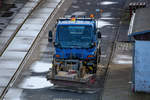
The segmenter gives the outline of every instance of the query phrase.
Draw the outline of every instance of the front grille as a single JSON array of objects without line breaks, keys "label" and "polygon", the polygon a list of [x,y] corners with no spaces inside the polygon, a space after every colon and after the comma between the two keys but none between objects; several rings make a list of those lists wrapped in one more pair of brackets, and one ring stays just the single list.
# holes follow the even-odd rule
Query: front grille
[{"label": "front grille", "polygon": [[67,57],[70,58],[76,59],[77,58],[81,58],[83,56],[80,54],[66,54]]}]

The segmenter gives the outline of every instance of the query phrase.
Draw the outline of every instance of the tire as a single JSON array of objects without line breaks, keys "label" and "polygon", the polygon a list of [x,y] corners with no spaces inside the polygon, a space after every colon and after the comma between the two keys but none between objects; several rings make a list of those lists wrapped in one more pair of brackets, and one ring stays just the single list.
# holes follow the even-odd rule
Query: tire
[{"label": "tire", "polygon": [[48,42],[52,42],[52,39],[48,39]]}]

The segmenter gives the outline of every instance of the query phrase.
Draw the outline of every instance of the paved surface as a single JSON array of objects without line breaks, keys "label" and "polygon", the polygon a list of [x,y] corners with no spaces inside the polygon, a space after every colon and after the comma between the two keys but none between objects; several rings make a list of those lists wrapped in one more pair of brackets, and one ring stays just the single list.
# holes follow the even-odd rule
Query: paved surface
[{"label": "paved surface", "polygon": [[[23,61],[29,52],[29,51],[32,46],[32,45],[40,32],[43,26],[46,22],[49,17],[56,6],[60,1],[60,0],[55,1],[53,0],[47,0],[47,2],[42,2],[40,6],[39,5],[40,9],[38,8],[33,12],[31,16],[27,19],[23,25],[17,33],[15,37],[9,45],[5,51],[0,58],[0,86],[1,90],[0,93],[6,88],[12,78],[12,77],[15,73],[20,67],[23,62]],[[30,13],[27,11],[31,9],[28,8],[23,9],[19,12],[22,13]],[[49,6],[52,4],[53,4],[53,6]],[[1,95],[3,94],[0,94]]]},{"label": "paved surface", "polygon": [[[24,100],[97,100],[101,99],[106,100],[110,100],[114,99],[123,100],[123,99],[128,100],[128,98],[134,100],[142,100],[143,96],[147,96],[144,98],[149,98],[149,96],[144,94],[145,95],[141,95],[133,96],[135,94],[130,94],[130,84],[131,78],[130,80],[131,72],[131,58],[132,60],[131,53],[131,44],[121,43],[117,43],[117,47],[112,60],[111,66],[108,72],[109,72],[104,91],[103,96],[102,93],[104,86],[105,73],[111,54],[113,43],[114,42],[117,35],[120,24],[120,21],[124,22],[119,18],[124,15],[124,4],[125,6],[127,0],[108,0],[110,1],[102,0],[96,0],[96,2],[93,2],[93,0],[73,0],[71,7],[69,2],[70,0],[67,1],[67,3],[59,9],[62,9],[60,10],[55,17],[62,16],[66,11],[65,16],[77,15],[80,16],[88,16],[92,13],[96,15],[96,19],[99,21],[98,26],[101,30],[102,34],[102,52],[101,61],[104,72],[104,73],[97,81],[97,82],[96,86],[99,91],[95,93],[90,94],[86,93],[76,93],[65,91],[59,91],[53,90],[50,88],[54,85],[47,81],[45,77],[48,70],[52,65],[52,54],[54,50],[51,43],[49,44],[47,40],[48,36],[47,34],[50,28],[46,29],[46,33],[38,43],[38,45],[32,55],[32,58],[24,68],[22,72],[11,88],[9,90],[5,97],[5,100],[17,100],[15,99]],[[128,22],[125,27],[121,28],[122,29],[118,32],[122,35],[121,30],[125,34],[127,33],[123,31],[127,29]],[[126,39],[124,35],[123,36],[119,35],[119,39]],[[105,11],[101,14],[99,13],[101,8]],[[48,26],[50,27],[53,25],[51,24]],[[68,10],[66,9],[70,6]],[[116,86],[116,82],[118,83]]]},{"label": "paved surface", "polygon": [[[6,24],[5,27],[9,22],[9,25],[5,28],[3,30],[1,34],[0,32],[0,55],[1,55],[7,46],[7,44],[8,46],[14,36],[16,35],[16,33],[24,23],[29,16],[32,12],[32,10],[36,8],[36,7],[40,2],[42,0],[35,0],[37,1],[33,0],[30,0],[30,1],[26,3],[22,9],[16,14],[9,15],[10,18],[8,20],[8,18],[6,19],[7,16],[0,19],[1,20],[3,21],[1,22]],[[7,13],[10,11],[12,11],[15,9],[10,9]],[[5,12],[2,16],[6,15]],[[19,5],[22,6],[24,5]]]},{"label": "paved surface", "polygon": [[[96,87],[98,90],[97,92],[92,94],[84,93],[76,93],[65,91],[59,91],[53,90],[49,87],[51,87],[54,85],[47,81],[45,77],[48,70],[51,66],[53,64],[51,64],[53,49],[52,44],[48,44],[47,39],[47,34],[41,39],[38,45],[40,46],[35,49],[35,55],[34,53],[31,60],[30,58],[30,61],[25,67],[20,76],[8,92],[5,97],[6,100],[16,99],[25,100],[23,99],[32,100],[83,100],[99,100],[102,93],[103,87],[103,83],[105,76],[105,69],[109,60],[112,47],[116,34],[118,30],[118,27],[122,10],[125,3],[125,0],[124,1],[120,0],[114,1],[112,0],[109,2],[102,0],[98,0],[94,3],[93,0],[73,0],[71,7],[68,10],[65,8],[69,6],[69,4],[62,8],[60,8],[65,10],[63,11],[62,11],[57,14],[62,14],[66,11],[65,17],[66,16],[76,15],[81,16],[88,16],[92,13],[93,13],[97,16],[95,16],[99,22],[97,27],[101,28],[102,36],[102,65],[104,68],[104,73],[97,81]],[[105,11],[101,14],[99,13],[101,8]]]},{"label": "paved surface", "polygon": [[102,98],[102,100],[150,100],[150,96],[149,94],[141,93],[136,93],[132,92],[131,86],[132,80],[131,81],[132,65],[132,44],[130,43],[117,42],[116,45],[115,53],[113,55],[112,62],[109,66],[108,74],[107,77],[104,92]]},{"label": "paved surface", "polygon": [[23,0],[19,1],[21,0],[15,0],[17,1],[12,4],[14,5],[6,4],[2,4],[2,7],[0,9],[0,35],[1,33],[2,32],[5,27],[6,29],[6,27],[9,23],[15,16],[18,12],[24,5],[27,1],[28,0]]},{"label": "paved surface", "polygon": [[[132,92],[131,86],[132,82],[132,78],[131,80],[132,74],[132,52],[133,47],[131,43],[127,43],[123,41],[128,41],[127,35],[129,24],[129,19],[128,21],[129,16],[127,12],[127,11],[125,11],[126,13],[123,14],[119,31],[119,36],[117,39],[116,44],[115,42],[116,47],[114,50],[113,56],[110,63],[108,71],[106,80],[105,85],[104,91],[102,96],[102,100],[150,100],[150,96],[149,94],[141,93],[136,93]],[[127,8],[129,3],[139,1],[137,0],[128,0],[126,3],[125,8]],[[145,1],[147,4],[148,7],[149,5],[149,1],[145,0],[141,0],[141,1]],[[123,42],[118,42],[121,41]]]}]

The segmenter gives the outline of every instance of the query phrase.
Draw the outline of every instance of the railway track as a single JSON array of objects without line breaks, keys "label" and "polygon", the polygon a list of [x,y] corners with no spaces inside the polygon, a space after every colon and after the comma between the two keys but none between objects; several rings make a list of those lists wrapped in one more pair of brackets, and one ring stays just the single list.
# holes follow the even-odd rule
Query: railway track
[{"label": "railway track", "polygon": [[[3,99],[6,94],[8,90],[13,84],[17,78],[20,74],[25,65],[28,61],[30,59],[31,55],[34,51],[37,46],[38,41],[40,41],[40,39],[46,32],[47,27],[48,29],[49,24],[51,24],[51,28],[53,28],[55,24],[56,20],[58,17],[59,16],[55,17],[55,16],[59,9],[62,4],[63,6],[63,4],[65,0],[56,0],[58,1],[52,0],[48,0],[44,1],[40,0],[40,2],[35,6],[37,7],[33,8],[29,15],[28,15],[19,27],[19,28],[16,29],[15,32],[10,38],[5,47],[1,53],[1,56],[0,61],[2,61],[2,63],[0,63],[0,67],[2,65],[5,65],[7,68],[8,66],[4,64],[6,64],[5,59],[8,59],[7,56],[13,55],[15,55],[14,52],[14,50],[17,55],[15,56],[20,56],[17,54],[21,54],[21,59],[17,57],[16,59],[18,59],[20,59],[18,64],[14,65],[15,69],[13,71],[12,76],[9,76],[8,84],[6,85],[0,93],[0,100],[4,100]],[[22,44],[20,44],[18,42],[17,39],[19,38],[20,39],[21,37],[21,40]],[[20,47],[20,45],[24,45],[27,48],[21,47]],[[9,59],[15,59],[14,57],[12,56]],[[30,31],[31,31],[29,34],[27,33]],[[16,45],[16,49],[14,46]],[[22,57],[22,53],[23,51],[23,55]],[[4,70],[8,70],[10,69],[6,69]],[[14,43],[18,43],[19,44],[16,44]],[[41,24],[40,25],[40,26],[37,25]],[[36,26],[38,27],[33,27]],[[10,72],[6,73],[7,74]],[[33,26],[32,24],[33,22]],[[32,41],[31,39],[32,37]],[[12,64],[11,66],[13,66]],[[51,5],[53,6],[50,6]],[[25,40],[27,41],[24,41]],[[28,42],[29,41],[31,42]]]},{"label": "railway track", "polygon": [[[26,21],[31,15],[34,11],[40,4],[42,1],[43,0],[37,0],[39,1],[30,0],[32,1],[28,2],[28,4],[25,5],[24,8],[22,8],[18,14],[17,13],[16,18],[18,17],[22,17],[24,18],[20,21],[22,22],[16,23],[18,24],[17,27],[14,27],[14,30],[9,37],[7,41],[8,42],[5,42],[0,51],[0,56],[2,56],[2,55],[5,51],[9,45],[16,35]],[[28,11],[26,11],[26,13],[24,17],[20,15],[23,13],[24,9],[28,9]],[[10,23],[10,24],[14,24],[15,26],[16,22],[15,21],[20,19],[14,19],[16,20],[12,20]],[[29,3],[31,3],[35,4],[34,7],[27,6],[29,5]],[[4,31],[8,29],[7,28],[9,28],[9,24],[6,28],[7,29],[4,29]]]}]

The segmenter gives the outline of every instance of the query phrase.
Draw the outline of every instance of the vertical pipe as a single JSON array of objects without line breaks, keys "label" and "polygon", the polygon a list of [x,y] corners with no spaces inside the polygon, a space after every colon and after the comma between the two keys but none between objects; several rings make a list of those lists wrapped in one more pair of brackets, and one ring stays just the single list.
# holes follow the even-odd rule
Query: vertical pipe
[{"label": "vertical pipe", "polygon": [[130,18],[131,20],[132,14],[132,6],[129,6]]},{"label": "vertical pipe", "polygon": [[133,10],[133,3],[131,3],[130,2],[129,7],[130,19],[130,21],[132,16]]}]

